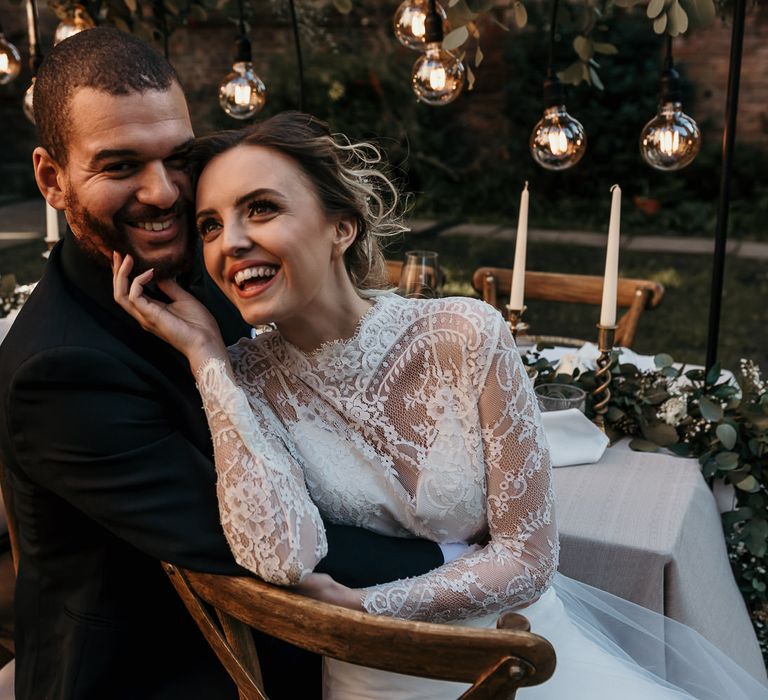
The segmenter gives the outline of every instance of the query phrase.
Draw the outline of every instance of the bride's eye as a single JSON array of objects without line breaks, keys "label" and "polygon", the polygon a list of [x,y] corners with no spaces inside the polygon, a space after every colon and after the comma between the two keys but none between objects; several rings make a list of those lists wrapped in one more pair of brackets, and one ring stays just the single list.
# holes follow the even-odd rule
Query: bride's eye
[{"label": "bride's eye", "polygon": [[219,222],[211,218],[206,218],[197,222],[197,230],[199,235],[204,239],[209,238],[214,232],[220,228]]},{"label": "bride's eye", "polygon": [[272,201],[264,199],[250,201],[247,206],[247,217],[262,216],[273,214],[278,211],[277,205]]}]

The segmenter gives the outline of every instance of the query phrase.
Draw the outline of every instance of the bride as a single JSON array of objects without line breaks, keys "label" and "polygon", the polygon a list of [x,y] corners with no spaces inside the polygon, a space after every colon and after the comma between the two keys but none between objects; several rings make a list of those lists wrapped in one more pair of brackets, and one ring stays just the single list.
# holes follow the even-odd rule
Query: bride
[{"label": "bride", "polygon": [[[549,454],[535,398],[506,324],[493,308],[472,299],[409,300],[378,291],[386,284],[379,238],[403,229],[396,223],[397,190],[378,168],[379,154],[373,146],[332,137],[323,123],[307,115],[287,112],[240,131],[221,133],[199,140],[196,221],[209,274],[252,326],[273,323],[276,329],[226,349],[209,312],[171,280],[152,280],[152,269],[131,277],[133,260],[114,255],[115,300],[144,326],[185,354],[196,377],[214,441],[222,526],[238,562],[261,578],[349,608],[407,619],[492,627],[500,612],[519,609],[556,650],[559,664],[550,682],[518,692],[522,700],[692,698],[765,698],[767,689],[689,628],[557,574],[558,544]],[[312,570],[327,552],[321,515],[334,522],[365,527],[392,536],[429,538],[442,544],[467,543],[453,560],[422,576],[353,591]],[[328,700],[388,700],[456,698],[464,686],[378,671],[328,660],[323,691]],[[166,295],[165,303],[144,292],[153,283]]]}]

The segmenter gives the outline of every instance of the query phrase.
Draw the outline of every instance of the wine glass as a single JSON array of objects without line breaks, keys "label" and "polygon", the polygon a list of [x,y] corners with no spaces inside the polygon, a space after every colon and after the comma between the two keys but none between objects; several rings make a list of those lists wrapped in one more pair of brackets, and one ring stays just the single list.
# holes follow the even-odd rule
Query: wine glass
[{"label": "wine glass", "polygon": [[410,298],[436,298],[440,296],[441,278],[438,262],[438,253],[431,251],[416,250],[406,252],[405,260],[400,277],[398,291],[401,295]]}]

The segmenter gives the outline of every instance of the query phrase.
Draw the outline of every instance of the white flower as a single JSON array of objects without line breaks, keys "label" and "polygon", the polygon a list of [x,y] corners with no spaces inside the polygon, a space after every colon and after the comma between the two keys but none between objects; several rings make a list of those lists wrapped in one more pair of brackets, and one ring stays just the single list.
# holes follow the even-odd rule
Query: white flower
[{"label": "white flower", "polygon": [[661,405],[657,413],[657,417],[662,420],[667,424],[674,427],[678,426],[687,415],[687,399],[683,396],[673,396]]}]

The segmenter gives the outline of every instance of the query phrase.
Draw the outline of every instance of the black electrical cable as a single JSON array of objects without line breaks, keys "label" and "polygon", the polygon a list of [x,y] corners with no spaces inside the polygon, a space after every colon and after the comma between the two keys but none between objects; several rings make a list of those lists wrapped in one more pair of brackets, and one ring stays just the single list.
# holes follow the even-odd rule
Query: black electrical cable
[{"label": "black electrical cable", "polygon": [[293,31],[295,48],[297,57],[297,66],[299,81],[299,111],[304,111],[305,101],[304,76],[303,61],[297,15],[294,0],[289,0],[289,4]]}]

